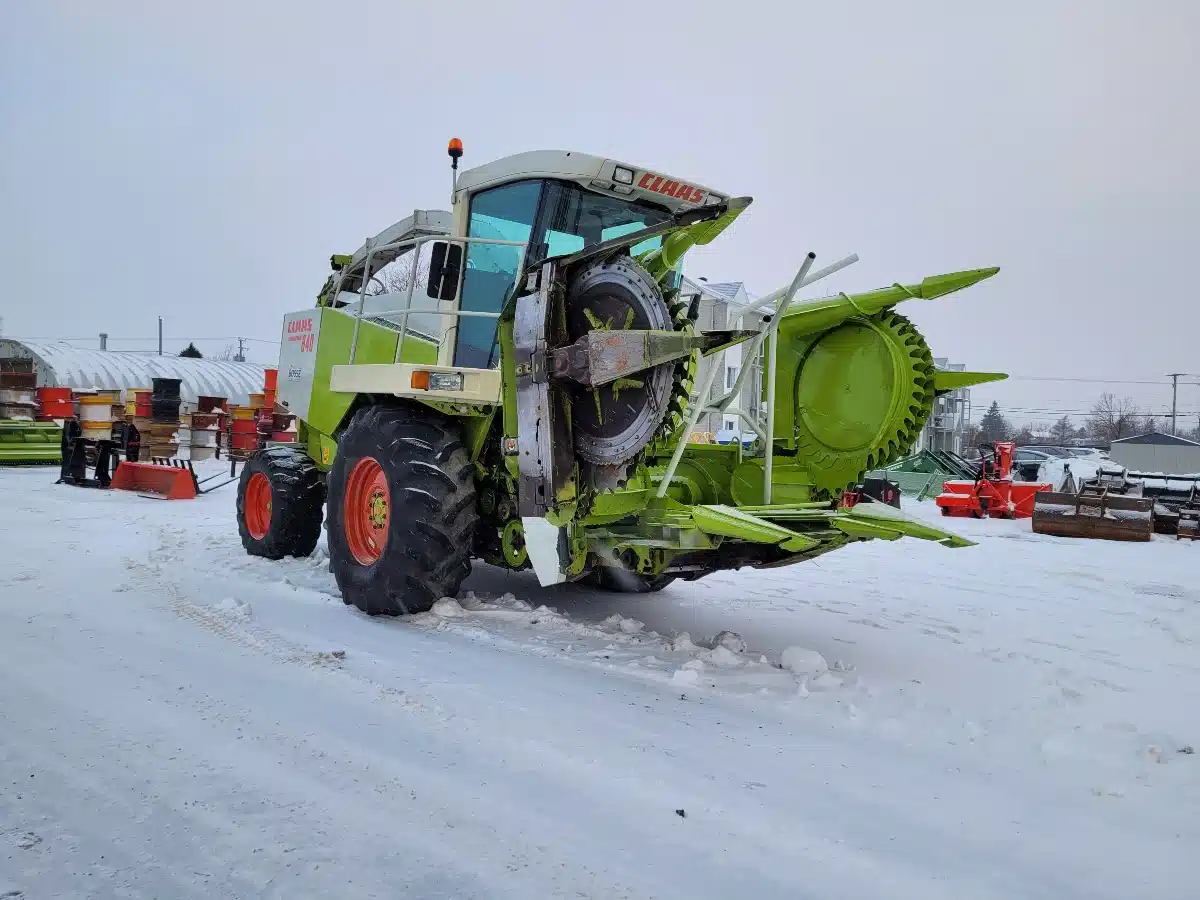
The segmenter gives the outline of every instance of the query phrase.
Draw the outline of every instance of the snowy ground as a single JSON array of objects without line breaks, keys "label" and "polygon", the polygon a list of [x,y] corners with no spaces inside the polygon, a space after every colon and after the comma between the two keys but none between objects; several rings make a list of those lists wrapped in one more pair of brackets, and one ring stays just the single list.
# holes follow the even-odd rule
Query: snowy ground
[{"label": "snowy ground", "polygon": [[323,556],[277,564],[243,556],[233,522],[234,486],[186,503],[55,486],[50,469],[0,470],[0,898],[54,897],[777,898],[1195,898],[1200,822],[1200,715],[1200,546],[1157,537],[1149,546],[1039,537],[1023,522],[955,522],[981,546],[955,551],[917,541],[860,545],[792,569],[722,574],[651,597],[540,589],[532,578],[479,566],[461,597],[411,621],[370,619],[342,605]]}]

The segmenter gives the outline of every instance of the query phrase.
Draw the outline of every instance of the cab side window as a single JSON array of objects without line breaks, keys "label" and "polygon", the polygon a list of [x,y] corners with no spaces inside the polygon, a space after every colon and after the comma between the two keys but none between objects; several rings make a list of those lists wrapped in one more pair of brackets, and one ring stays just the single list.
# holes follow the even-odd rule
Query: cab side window
[{"label": "cab side window", "polygon": [[[468,236],[473,237],[528,242],[537,210],[542,183],[539,179],[508,184],[477,194],[471,199]],[[472,243],[467,245],[466,263],[459,310],[498,313],[516,277],[521,255],[521,247]],[[493,318],[467,316],[458,318],[454,365],[484,369],[498,363],[499,355],[493,348],[498,323]]]}]

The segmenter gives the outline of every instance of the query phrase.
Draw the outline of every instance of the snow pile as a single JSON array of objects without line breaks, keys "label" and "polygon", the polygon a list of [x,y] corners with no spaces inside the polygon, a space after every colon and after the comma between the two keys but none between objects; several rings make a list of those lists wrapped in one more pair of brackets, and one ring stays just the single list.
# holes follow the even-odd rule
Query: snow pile
[{"label": "snow pile", "polygon": [[225,597],[212,607],[217,611],[238,619],[249,619],[252,614],[252,609],[248,602],[232,597]]},{"label": "snow pile", "polygon": [[721,630],[713,639],[712,644],[715,649],[723,649],[731,653],[736,654],[746,653],[747,645],[745,639],[741,635],[731,631]]},{"label": "snow pile", "polygon": [[796,646],[789,646],[780,654],[780,664],[785,669],[800,677],[809,678],[821,675],[828,671],[828,665],[824,657],[819,652]]},{"label": "snow pile", "polygon": [[[531,575],[478,566],[463,592],[417,617],[373,619],[342,603],[322,546],[310,559],[270,561],[244,554],[233,523],[231,488],[181,504],[149,503],[133,494],[54,487],[54,472],[0,469],[0,506],[8,517],[0,576],[0,896],[662,896],[852,896],[937,897],[1189,898],[1195,893],[1194,848],[1200,845],[1200,762],[1197,546],[1158,536],[1144,544],[1035,536],[1026,520],[955,520],[951,527],[979,544],[960,551],[911,540],[859,544],[791,569],[719,573],[648,596],[539,585]],[[934,505],[905,503],[906,514],[945,527]],[[87,559],[88,589],[78,587],[79,560]]]},{"label": "snow pile", "polygon": [[[1047,460],[1039,466],[1038,477],[1039,481],[1053,485],[1055,490],[1061,490],[1066,480],[1068,470],[1073,478],[1077,490],[1083,481],[1095,478],[1102,465],[1106,465],[1106,461],[1099,459],[1093,460],[1085,458],[1059,458],[1055,457]],[[1107,467],[1111,467],[1111,463],[1107,463]]]},{"label": "snow pile", "polygon": [[634,635],[644,630],[644,623],[632,618],[624,617],[619,614],[612,614],[603,620],[600,624],[601,627],[620,632],[627,635]]},{"label": "snow pile", "polygon": [[467,614],[464,608],[455,598],[449,597],[443,597],[435,602],[430,612],[435,617],[443,619],[456,619],[464,617]]}]

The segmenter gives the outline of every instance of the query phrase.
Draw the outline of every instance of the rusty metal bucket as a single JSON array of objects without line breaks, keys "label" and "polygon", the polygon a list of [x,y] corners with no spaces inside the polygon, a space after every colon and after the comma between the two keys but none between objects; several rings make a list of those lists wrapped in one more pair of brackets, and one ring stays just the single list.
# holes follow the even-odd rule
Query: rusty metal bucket
[{"label": "rusty metal bucket", "polygon": [[1036,495],[1032,520],[1033,531],[1042,534],[1073,537],[1129,541],[1150,541],[1153,530],[1153,499],[1134,495],[1125,495],[1111,492],[1108,487],[1086,486],[1077,493],[1042,491]]}]

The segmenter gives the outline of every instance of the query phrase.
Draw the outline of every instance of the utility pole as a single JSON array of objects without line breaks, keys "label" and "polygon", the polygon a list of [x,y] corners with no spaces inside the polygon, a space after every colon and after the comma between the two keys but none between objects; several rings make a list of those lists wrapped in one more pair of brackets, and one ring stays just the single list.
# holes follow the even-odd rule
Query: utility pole
[{"label": "utility pole", "polygon": [[158,355],[163,356],[163,338],[162,317],[158,316]]},{"label": "utility pole", "polygon": [[238,337],[238,350],[237,354],[234,358],[234,361],[239,362],[245,362],[244,349],[244,340],[242,337]]},{"label": "utility pole", "polygon": [[100,350],[107,350],[107,342],[108,334],[103,332],[99,333],[100,345]]},{"label": "utility pole", "polygon": [[1172,390],[1171,433],[1174,437],[1177,433],[1176,423],[1177,417],[1177,396],[1178,378],[1185,373],[1173,373],[1168,376],[1172,378]]}]

